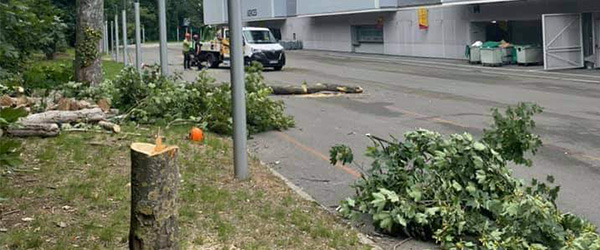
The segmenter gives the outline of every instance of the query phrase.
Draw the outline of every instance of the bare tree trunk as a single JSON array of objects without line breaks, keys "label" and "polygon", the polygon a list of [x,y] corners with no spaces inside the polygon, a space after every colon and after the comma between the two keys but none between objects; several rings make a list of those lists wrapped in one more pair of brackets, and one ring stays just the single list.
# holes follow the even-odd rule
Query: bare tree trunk
[{"label": "bare tree trunk", "polygon": [[102,80],[102,67],[100,55],[101,37],[103,27],[104,11],[104,0],[77,0],[77,16],[76,39],[76,52],[74,64],[75,76],[76,81],[88,83],[91,85],[98,85]]}]

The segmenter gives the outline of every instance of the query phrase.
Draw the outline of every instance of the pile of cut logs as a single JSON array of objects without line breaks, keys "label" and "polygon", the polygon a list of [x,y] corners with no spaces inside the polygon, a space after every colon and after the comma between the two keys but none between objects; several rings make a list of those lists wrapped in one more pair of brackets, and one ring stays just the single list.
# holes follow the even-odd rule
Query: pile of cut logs
[{"label": "pile of cut logs", "polygon": [[[68,98],[60,97],[56,99],[50,98],[43,99],[39,98],[22,96],[18,97],[5,96],[0,97],[0,108],[10,107],[23,108],[30,113],[28,116],[20,118],[16,123],[12,124],[0,134],[16,137],[27,137],[31,136],[48,137],[58,136],[62,128],[68,128],[72,125],[82,123],[96,125],[106,130],[116,133],[120,132],[120,126],[107,120],[119,112],[115,109],[110,109],[110,103],[105,99],[101,99],[95,103],[83,100],[76,100],[72,98]],[[47,107],[44,112],[36,113],[31,113],[32,110],[37,110],[42,106]]]}]

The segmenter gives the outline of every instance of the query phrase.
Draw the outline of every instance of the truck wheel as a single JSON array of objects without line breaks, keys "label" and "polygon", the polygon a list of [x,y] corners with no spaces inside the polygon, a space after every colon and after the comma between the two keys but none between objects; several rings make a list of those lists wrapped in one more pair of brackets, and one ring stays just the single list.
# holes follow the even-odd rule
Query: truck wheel
[{"label": "truck wheel", "polygon": [[207,53],[206,59],[207,63],[210,68],[217,68],[219,65],[214,54],[210,53],[208,55]]},{"label": "truck wheel", "polygon": [[283,67],[284,66],[276,66],[272,68],[276,71],[281,71]]}]

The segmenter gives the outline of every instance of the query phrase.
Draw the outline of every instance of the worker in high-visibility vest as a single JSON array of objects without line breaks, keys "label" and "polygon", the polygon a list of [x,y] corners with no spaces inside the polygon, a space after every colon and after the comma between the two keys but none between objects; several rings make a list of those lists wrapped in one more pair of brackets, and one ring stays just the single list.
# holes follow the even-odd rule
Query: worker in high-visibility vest
[{"label": "worker in high-visibility vest", "polygon": [[193,50],[192,43],[190,39],[190,34],[188,33],[185,34],[185,38],[183,41],[183,46],[182,50],[184,57],[184,63],[183,61],[184,66],[184,70],[192,68],[191,67],[191,54]]}]

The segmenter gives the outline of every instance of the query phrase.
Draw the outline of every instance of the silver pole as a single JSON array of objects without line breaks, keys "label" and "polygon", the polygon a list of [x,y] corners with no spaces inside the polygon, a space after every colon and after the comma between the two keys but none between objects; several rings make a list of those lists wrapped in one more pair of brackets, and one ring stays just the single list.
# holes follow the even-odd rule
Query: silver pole
[{"label": "silver pole", "polygon": [[124,66],[128,66],[128,57],[127,44],[128,46],[127,39],[127,27],[126,14],[126,10],[122,10],[122,23],[123,49],[123,62]]},{"label": "silver pole", "polygon": [[119,57],[119,37],[119,31],[118,14],[116,14],[115,17],[115,41],[116,47],[115,45],[116,53],[116,60],[118,63]]},{"label": "silver pole", "polygon": [[180,30],[179,25],[176,30],[176,41],[179,42],[179,35],[180,37],[179,30]]},{"label": "silver pole", "polygon": [[159,23],[160,57],[161,69],[161,73],[164,77],[168,75],[167,40],[166,16],[165,0],[158,0]]},{"label": "silver pole", "polygon": [[141,58],[142,54],[141,49],[141,42],[140,23],[139,2],[135,2],[134,4],[135,18],[135,28],[136,48],[136,68],[139,72],[140,71],[141,65]]},{"label": "silver pole", "polygon": [[102,50],[101,48],[102,53],[106,53],[106,34],[105,23],[103,22],[102,33],[102,37],[101,42],[102,42],[101,46]]},{"label": "silver pole", "polygon": [[228,9],[229,25],[231,37],[230,44],[230,53],[231,67],[230,71],[232,88],[233,120],[234,161],[234,167],[235,177],[241,180],[246,179],[248,174],[247,167],[247,161],[246,142],[247,138],[246,131],[246,118],[245,95],[244,69],[243,46],[241,12],[241,4],[240,0],[228,0]]},{"label": "silver pole", "polygon": [[142,43],[145,43],[146,42],[145,31],[145,27],[143,26],[141,27],[142,31]]},{"label": "silver pole", "polygon": [[110,54],[109,41],[108,25],[108,21],[105,21],[104,24],[104,53],[108,54],[109,52]]},{"label": "silver pole", "polygon": [[115,47],[114,38],[115,38],[114,33],[114,21],[111,21],[110,24],[110,40],[111,52],[111,56],[114,60]]}]

